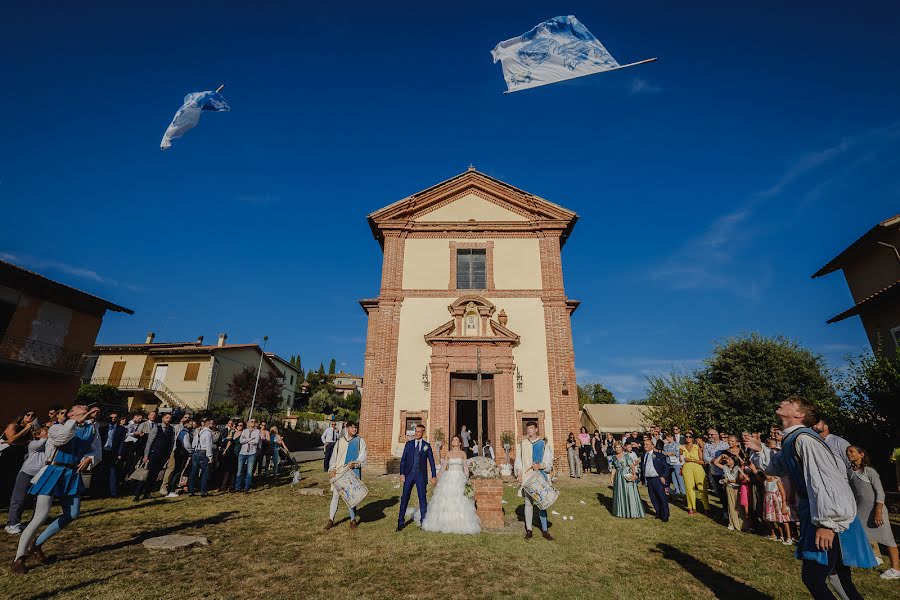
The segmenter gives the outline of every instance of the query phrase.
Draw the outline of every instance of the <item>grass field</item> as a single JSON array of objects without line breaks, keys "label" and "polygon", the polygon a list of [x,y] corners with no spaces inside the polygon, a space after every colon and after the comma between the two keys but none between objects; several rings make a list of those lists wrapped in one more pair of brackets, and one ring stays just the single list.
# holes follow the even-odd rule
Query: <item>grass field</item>
[{"label": "grass field", "polygon": [[[361,510],[363,525],[351,532],[342,506],[338,528],[323,534],[329,496],[303,496],[286,484],[257,489],[249,495],[222,494],[205,498],[156,499],[138,505],[129,499],[85,501],[81,518],[44,546],[53,563],[35,566],[27,576],[13,576],[5,567],[0,576],[0,599],[33,600],[48,598],[142,599],[159,598],[262,598],[267,600],[302,598],[499,598],[634,599],[661,595],[670,599],[728,598],[736,600],[809,598],[799,579],[799,563],[791,555],[792,550],[758,536],[733,532],[701,515],[690,516],[677,507],[667,525],[653,519],[621,520],[610,516],[611,493],[603,476],[559,480],[561,496],[554,508],[574,521],[551,516],[551,530],[557,541],[523,540],[522,505],[514,487],[506,487],[507,528],[498,532],[472,536],[428,534],[413,526],[395,533],[399,496],[396,476],[366,477],[370,492]],[[151,553],[140,544],[147,538],[176,532],[206,535],[211,546],[172,553]],[[853,571],[862,595],[870,599],[900,598],[900,582],[880,580],[875,571]],[[304,486],[326,486],[320,462],[304,463]],[[0,555],[6,564],[13,559],[17,537],[0,534]]]}]

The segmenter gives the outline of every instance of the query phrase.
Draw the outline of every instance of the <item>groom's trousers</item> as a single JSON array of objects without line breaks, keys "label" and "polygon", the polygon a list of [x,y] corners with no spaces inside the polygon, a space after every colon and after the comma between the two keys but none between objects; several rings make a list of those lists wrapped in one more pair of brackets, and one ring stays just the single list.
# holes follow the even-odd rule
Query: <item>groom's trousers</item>
[{"label": "groom's trousers", "polygon": [[398,523],[401,527],[406,521],[406,512],[413,485],[417,488],[420,515],[419,514],[420,522],[425,519],[427,508],[427,500],[426,496],[427,484],[427,479],[421,473],[415,472],[405,478],[400,505],[400,511],[398,519]]}]

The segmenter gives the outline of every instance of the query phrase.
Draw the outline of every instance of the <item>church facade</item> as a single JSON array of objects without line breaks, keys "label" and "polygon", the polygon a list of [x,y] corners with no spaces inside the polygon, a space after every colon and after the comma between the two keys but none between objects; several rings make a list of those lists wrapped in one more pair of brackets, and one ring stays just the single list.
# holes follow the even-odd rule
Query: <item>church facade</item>
[{"label": "church facade", "polygon": [[443,433],[445,450],[464,424],[470,432],[477,432],[479,399],[481,408],[479,443],[490,440],[499,461],[503,459],[501,434],[508,431],[521,440],[525,422],[535,420],[556,451],[557,469],[565,468],[565,437],[580,426],[570,318],[579,302],[567,298],[563,284],[561,251],[578,217],[573,212],[472,169],[368,215],[369,225],[384,254],[379,297],[360,301],[368,319],[360,429],[367,442],[370,466],[388,471],[419,423],[425,426],[427,439],[433,440]]}]

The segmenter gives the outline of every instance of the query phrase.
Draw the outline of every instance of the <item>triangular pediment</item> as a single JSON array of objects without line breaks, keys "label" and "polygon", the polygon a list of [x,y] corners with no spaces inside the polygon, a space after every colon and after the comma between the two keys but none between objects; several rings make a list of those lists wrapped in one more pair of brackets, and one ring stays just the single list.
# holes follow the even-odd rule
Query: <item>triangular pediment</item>
[{"label": "triangular pediment", "polygon": [[489,320],[490,335],[472,336],[461,335],[458,331],[456,320],[451,320],[425,335],[425,341],[430,345],[437,342],[452,343],[482,343],[518,345],[520,336],[498,322],[494,320]]},{"label": "triangular pediment", "polygon": [[458,203],[457,207],[469,207],[486,211],[499,218],[490,220],[529,221],[552,220],[557,221],[573,221],[578,218],[575,213],[556,204],[477,171],[471,169],[463,173],[370,214],[368,219],[375,224],[397,220],[414,221],[420,220],[441,221],[441,215],[456,214],[455,210],[441,211],[451,205]]},{"label": "triangular pediment", "polygon": [[504,206],[502,202],[478,193],[474,189],[469,193],[463,193],[452,198],[445,204],[440,204],[435,208],[416,216],[413,220],[425,222],[468,222],[472,220],[487,222],[521,222],[528,221],[529,217],[519,212],[515,212]]}]

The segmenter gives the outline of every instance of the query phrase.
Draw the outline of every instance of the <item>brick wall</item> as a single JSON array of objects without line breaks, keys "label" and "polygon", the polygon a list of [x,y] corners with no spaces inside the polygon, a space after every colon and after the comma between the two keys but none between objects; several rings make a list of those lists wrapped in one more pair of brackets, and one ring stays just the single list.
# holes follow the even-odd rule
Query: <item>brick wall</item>
[{"label": "brick wall", "polygon": [[475,495],[477,513],[483,528],[496,529],[504,527],[504,517],[502,501],[504,486],[502,479],[471,479]]}]

